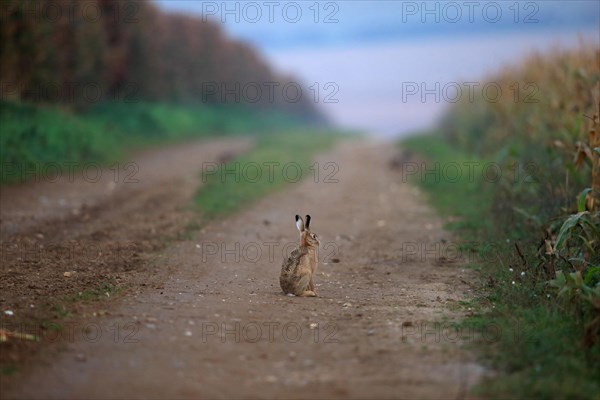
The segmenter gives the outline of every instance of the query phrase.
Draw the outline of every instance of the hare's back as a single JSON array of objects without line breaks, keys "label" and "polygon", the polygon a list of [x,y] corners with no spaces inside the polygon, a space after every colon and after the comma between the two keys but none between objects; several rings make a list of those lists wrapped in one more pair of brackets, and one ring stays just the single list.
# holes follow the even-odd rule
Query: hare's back
[{"label": "hare's back", "polygon": [[282,266],[282,274],[286,273],[288,274],[292,273],[297,269],[300,262],[300,256],[301,256],[300,252],[296,247],[288,257],[284,258]]}]

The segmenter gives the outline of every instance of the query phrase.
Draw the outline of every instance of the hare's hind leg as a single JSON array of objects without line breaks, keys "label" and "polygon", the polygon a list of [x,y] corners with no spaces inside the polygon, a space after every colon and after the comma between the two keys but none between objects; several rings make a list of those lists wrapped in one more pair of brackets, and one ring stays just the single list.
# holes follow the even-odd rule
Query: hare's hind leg
[{"label": "hare's hind leg", "polygon": [[301,277],[296,286],[294,295],[298,296],[303,297],[316,297],[316,293],[312,290],[309,287],[311,276],[310,274],[306,274],[302,276]]},{"label": "hare's hind leg", "polygon": [[315,290],[315,287],[312,274],[311,273],[310,282],[309,280],[308,290],[313,292],[316,297],[317,295],[317,294]]}]

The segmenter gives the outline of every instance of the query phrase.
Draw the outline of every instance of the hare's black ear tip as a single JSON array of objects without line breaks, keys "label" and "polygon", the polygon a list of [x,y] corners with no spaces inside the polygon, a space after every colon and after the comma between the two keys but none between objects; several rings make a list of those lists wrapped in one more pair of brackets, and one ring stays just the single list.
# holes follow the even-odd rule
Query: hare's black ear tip
[{"label": "hare's black ear tip", "polygon": [[301,218],[300,217],[299,215],[295,215],[295,221],[297,221]]}]

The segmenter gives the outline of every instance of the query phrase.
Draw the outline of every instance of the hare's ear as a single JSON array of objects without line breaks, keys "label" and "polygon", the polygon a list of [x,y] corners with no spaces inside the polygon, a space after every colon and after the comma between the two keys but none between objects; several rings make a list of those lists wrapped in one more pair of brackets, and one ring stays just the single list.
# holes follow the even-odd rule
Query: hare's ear
[{"label": "hare's ear", "polygon": [[295,218],[297,227],[300,232],[304,231],[305,227],[304,228],[304,223],[302,219],[299,215],[296,215]]},{"label": "hare's ear", "polygon": [[306,220],[305,227],[306,229],[310,229],[311,216],[310,215],[306,215]]}]

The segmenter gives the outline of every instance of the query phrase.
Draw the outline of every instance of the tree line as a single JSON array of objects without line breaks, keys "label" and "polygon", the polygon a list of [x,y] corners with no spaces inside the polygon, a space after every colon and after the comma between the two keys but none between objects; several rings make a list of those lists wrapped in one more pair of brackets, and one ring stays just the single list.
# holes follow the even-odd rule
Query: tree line
[{"label": "tree line", "polygon": [[142,0],[0,0],[0,81],[3,101],[23,101],[39,103],[58,103],[76,109],[84,109],[94,103],[106,101],[120,101],[127,102],[148,101],[218,105],[240,104],[259,109],[276,109],[289,112],[302,117],[321,119],[308,90],[291,77],[277,74],[255,50],[246,43],[228,38],[218,23],[200,17],[164,12],[151,2]]}]

